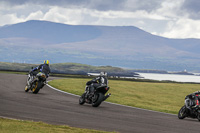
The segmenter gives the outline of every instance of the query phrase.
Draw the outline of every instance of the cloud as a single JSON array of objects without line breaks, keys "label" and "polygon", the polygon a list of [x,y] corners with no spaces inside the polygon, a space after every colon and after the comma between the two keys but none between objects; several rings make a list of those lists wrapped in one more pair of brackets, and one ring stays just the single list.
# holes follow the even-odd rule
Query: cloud
[{"label": "cloud", "polygon": [[30,15],[26,18],[24,19],[27,20],[31,20],[42,19],[44,16],[43,12],[39,10],[39,11],[34,12],[30,13]]},{"label": "cloud", "polygon": [[64,23],[66,24],[79,25],[84,24],[82,25],[87,24],[92,24],[92,22],[97,21],[95,19],[92,21],[92,18],[94,18],[90,12],[91,12],[91,10],[82,8],[80,9],[75,9],[77,10],[65,8],[59,7],[52,7],[52,9],[51,7],[47,13],[46,11],[46,13],[42,19],[45,20],[56,22]]},{"label": "cloud", "polygon": [[200,19],[200,1],[196,0],[188,0],[190,1],[185,0],[183,4],[182,9],[183,10],[188,13],[190,18],[193,19]]},{"label": "cloud", "polygon": [[151,11],[155,10],[161,6],[162,2],[163,1],[153,0],[142,0],[144,1],[140,0],[127,0],[123,3],[125,4],[121,6],[123,6],[123,10],[129,11],[144,10],[148,12],[153,12]]},{"label": "cloud", "polygon": [[46,6],[57,6],[67,8],[82,8],[93,9],[101,11],[107,11],[111,10],[116,11],[131,11],[142,10],[146,10],[147,12],[151,11],[160,6],[162,2],[161,1],[153,0],[144,0],[146,1],[138,0],[61,0],[57,1],[53,0],[15,0],[17,1],[9,0],[1,0],[2,3],[12,6],[17,6],[27,4],[32,4]]},{"label": "cloud", "polygon": [[7,24],[11,24],[25,21],[34,19],[39,20],[44,20],[68,24],[77,25],[98,25],[121,26],[135,26],[140,28],[146,31],[154,34],[172,38],[179,38],[190,37],[199,38],[200,29],[194,27],[198,27],[200,12],[199,10],[200,2],[193,0],[188,1],[186,0],[180,0],[176,1],[172,0],[166,0],[162,1],[154,0],[97,0],[60,0],[59,2],[54,0],[15,0],[17,1],[9,0],[1,0],[0,5],[2,5],[0,9],[0,18],[1,16],[0,26]]},{"label": "cloud", "polygon": [[[157,14],[161,14],[167,18],[168,18],[168,22],[166,23],[165,27],[162,32],[157,33],[153,33],[155,34],[166,37],[171,38],[200,38],[200,30],[199,26],[200,20],[196,19],[192,19],[191,15],[194,14],[189,11],[187,11],[191,9],[194,10],[192,7],[188,6],[185,6],[189,4],[188,1],[184,0],[175,1],[171,0],[166,0],[168,1],[163,2],[161,8],[160,8],[155,11]],[[192,0],[191,0],[190,4],[192,5],[196,4],[200,6],[200,2],[196,2]],[[195,14],[196,16],[196,13]]]},{"label": "cloud", "polygon": [[[31,4],[47,6],[57,6],[62,7],[79,8],[86,8],[100,10],[114,10],[119,9],[124,2],[121,0],[88,0],[61,0],[57,1],[53,0],[15,0],[17,1],[9,0],[1,0],[1,2],[6,3],[8,5],[12,6],[16,6],[26,4]],[[114,2],[114,7],[113,5]]]},{"label": "cloud", "polygon": [[167,0],[163,1],[160,7],[153,11],[155,12],[155,13],[166,17],[170,19],[178,18],[184,14],[184,13],[181,9],[182,3],[183,5],[184,0],[180,0],[176,1],[172,0]]},{"label": "cloud", "polygon": [[143,10],[134,12],[122,11],[111,11],[113,10],[107,11],[102,11],[84,8],[80,8],[75,10],[73,9],[58,7],[51,7],[48,12],[47,11],[45,15],[44,13],[44,17],[40,19],[46,20],[68,24],[76,24],[82,25],[80,24],[87,25],[107,25],[114,26],[135,25],[139,27],[143,27],[145,24],[144,20],[143,22],[142,20],[145,19],[145,21],[155,20],[166,20],[166,18],[154,13],[150,14],[148,12],[144,11]]},{"label": "cloud", "polygon": [[183,4],[182,8],[187,10],[190,11],[195,12],[199,12],[200,11],[200,7],[199,9],[200,5],[200,1],[196,0],[188,0],[190,1],[186,0],[185,0]]},{"label": "cloud", "polygon": [[172,21],[168,23],[167,28],[164,33],[160,34],[163,36],[165,36],[171,38],[192,38],[197,37],[195,38],[200,38],[200,28],[199,26],[200,20],[196,21],[198,20],[186,19],[180,19],[176,21]]},{"label": "cloud", "polygon": [[13,24],[13,22],[16,23],[21,22],[24,20],[19,18],[18,18],[16,14],[8,14],[4,15],[0,14],[1,17],[0,26],[8,24]]}]

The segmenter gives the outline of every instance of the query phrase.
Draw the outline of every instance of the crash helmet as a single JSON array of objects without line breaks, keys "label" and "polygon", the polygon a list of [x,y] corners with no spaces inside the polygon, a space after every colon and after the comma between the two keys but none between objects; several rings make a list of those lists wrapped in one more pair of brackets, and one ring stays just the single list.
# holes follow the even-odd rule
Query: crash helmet
[{"label": "crash helmet", "polygon": [[49,64],[49,60],[44,60],[44,64],[50,65]]},{"label": "crash helmet", "polygon": [[107,73],[105,72],[100,72],[100,76],[107,76]]}]

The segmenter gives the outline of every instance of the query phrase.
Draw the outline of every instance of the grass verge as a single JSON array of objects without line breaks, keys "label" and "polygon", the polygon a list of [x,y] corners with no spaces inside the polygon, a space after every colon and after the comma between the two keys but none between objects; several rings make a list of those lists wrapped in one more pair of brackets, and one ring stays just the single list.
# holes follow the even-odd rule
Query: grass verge
[{"label": "grass verge", "polygon": [[65,133],[63,132],[70,133],[109,133],[107,132],[94,130],[78,128],[71,127],[63,125],[55,125],[47,124],[43,122],[39,122],[25,121],[1,118],[0,119],[0,132],[3,133],[19,133],[17,132],[24,133],[38,133],[36,132],[43,133]]},{"label": "grass verge", "polygon": [[[109,81],[110,91],[108,92],[113,93],[111,97],[107,99],[107,101],[120,104],[136,107],[167,113],[177,114],[179,110],[184,103],[184,99],[186,95],[198,90],[200,88],[200,84],[178,83],[157,83],[147,82],[125,81],[115,80],[111,80]],[[63,79],[59,79],[49,82],[50,85],[61,90],[75,94],[80,95],[84,92],[85,84],[90,79],[80,78],[65,78]]]}]

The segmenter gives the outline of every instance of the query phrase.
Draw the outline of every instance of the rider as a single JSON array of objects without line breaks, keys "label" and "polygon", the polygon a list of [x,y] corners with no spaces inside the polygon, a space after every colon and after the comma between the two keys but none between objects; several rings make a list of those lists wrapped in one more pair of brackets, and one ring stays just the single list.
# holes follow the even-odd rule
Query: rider
[{"label": "rider", "polygon": [[30,72],[31,78],[31,79],[29,83],[33,83],[32,82],[34,78],[32,78],[38,74],[36,73],[43,72],[45,74],[48,79],[48,77],[50,72],[49,61],[50,60],[44,60],[44,64],[42,64],[35,68]]},{"label": "rider", "polygon": [[189,98],[191,101],[189,105],[190,105],[190,108],[194,108],[200,105],[199,100],[200,102],[200,91],[196,91],[196,92],[190,94],[185,97],[189,97]]},{"label": "rider", "polygon": [[105,72],[100,72],[100,75],[99,76],[95,78],[90,81],[87,82],[87,84],[89,87],[89,93],[94,92],[95,89],[100,86],[105,85],[107,86],[108,84],[107,73]]}]

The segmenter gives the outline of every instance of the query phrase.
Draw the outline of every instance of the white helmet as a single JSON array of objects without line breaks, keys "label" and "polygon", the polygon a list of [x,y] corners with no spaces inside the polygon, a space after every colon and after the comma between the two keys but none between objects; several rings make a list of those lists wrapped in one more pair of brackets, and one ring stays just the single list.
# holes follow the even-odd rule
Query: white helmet
[{"label": "white helmet", "polygon": [[100,76],[107,76],[107,73],[105,72],[100,72]]}]

